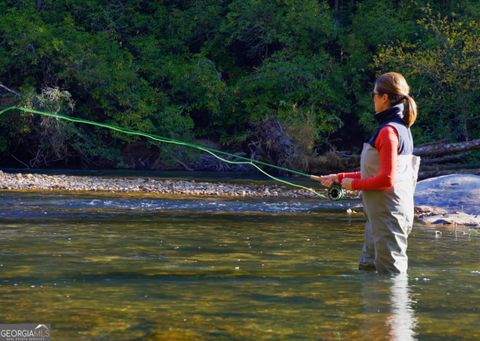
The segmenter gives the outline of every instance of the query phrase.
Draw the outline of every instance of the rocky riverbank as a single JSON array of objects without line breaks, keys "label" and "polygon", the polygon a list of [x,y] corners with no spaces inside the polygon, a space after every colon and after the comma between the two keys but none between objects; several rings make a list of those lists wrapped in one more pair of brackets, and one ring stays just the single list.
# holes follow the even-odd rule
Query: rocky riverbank
[{"label": "rocky riverbank", "polygon": [[[238,197],[288,197],[292,198],[307,197],[317,197],[314,193],[306,190],[289,188],[276,185],[248,185],[205,182],[198,182],[194,180],[161,180],[150,178],[123,178],[117,177],[113,178],[92,176],[80,176],[54,175],[19,173],[7,173],[0,171],[0,190],[21,191],[58,191],[91,192],[130,193],[142,193],[156,195],[203,196]],[[325,192],[319,189],[320,194]]]},{"label": "rocky riverbank", "polygon": [[[198,182],[194,180],[161,180],[147,177],[137,178],[53,175],[21,173],[7,173],[0,171],[0,190],[15,191],[57,191],[109,193],[128,194],[137,193],[147,196],[205,196],[267,198],[279,197],[288,198],[313,198],[317,197],[314,193],[301,189],[293,189],[289,187],[276,185],[264,185],[203,182]],[[451,175],[419,182],[415,196],[415,215],[420,222],[427,225],[460,225],[476,227],[480,227],[480,213],[478,207],[480,200],[480,177],[473,175]],[[347,198],[359,198],[359,192],[348,192]],[[350,212],[361,212],[361,206],[355,206]],[[321,194],[326,194],[324,190],[319,190]]]}]

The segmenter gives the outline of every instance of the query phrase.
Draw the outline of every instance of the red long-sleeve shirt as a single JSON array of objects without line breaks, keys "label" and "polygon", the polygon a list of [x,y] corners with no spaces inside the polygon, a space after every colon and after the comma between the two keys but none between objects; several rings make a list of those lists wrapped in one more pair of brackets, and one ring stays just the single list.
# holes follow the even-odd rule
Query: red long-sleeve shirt
[{"label": "red long-sleeve shirt", "polygon": [[374,147],[378,150],[380,158],[380,169],[377,175],[369,178],[361,178],[361,172],[343,173],[337,174],[338,180],[341,182],[343,178],[353,178],[352,187],[355,190],[383,190],[391,188],[395,181],[397,161],[397,153],[399,141],[398,133],[394,127],[390,126],[386,126],[380,130],[380,131],[374,142]]}]

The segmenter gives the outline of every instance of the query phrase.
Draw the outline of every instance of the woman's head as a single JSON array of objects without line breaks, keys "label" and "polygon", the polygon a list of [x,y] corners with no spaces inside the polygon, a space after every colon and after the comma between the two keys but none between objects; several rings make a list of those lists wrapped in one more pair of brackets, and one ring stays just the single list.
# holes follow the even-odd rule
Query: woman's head
[{"label": "woman's head", "polygon": [[404,120],[409,128],[415,122],[417,115],[417,107],[413,98],[409,95],[410,89],[404,77],[400,73],[392,72],[388,72],[378,77],[375,83],[375,87],[372,95],[374,99],[375,109],[377,112],[382,111],[392,106],[402,103],[404,104]]}]

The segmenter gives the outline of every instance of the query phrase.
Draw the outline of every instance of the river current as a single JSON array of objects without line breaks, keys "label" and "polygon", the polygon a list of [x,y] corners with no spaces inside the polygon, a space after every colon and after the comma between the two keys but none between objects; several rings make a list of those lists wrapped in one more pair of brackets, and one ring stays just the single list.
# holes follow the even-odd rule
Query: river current
[{"label": "river current", "polygon": [[1,193],[0,198],[0,311],[2,323],[43,323],[51,325],[52,340],[435,340],[443,339],[462,340],[480,339],[480,237],[477,230],[469,228],[439,228],[415,225],[409,240],[410,266],[408,276],[385,276],[357,270],[363,236],[363,215],[345,212],[354,202],[343,201],[338,203],[313,199],[281,199],[152,198],[33,193]]}]

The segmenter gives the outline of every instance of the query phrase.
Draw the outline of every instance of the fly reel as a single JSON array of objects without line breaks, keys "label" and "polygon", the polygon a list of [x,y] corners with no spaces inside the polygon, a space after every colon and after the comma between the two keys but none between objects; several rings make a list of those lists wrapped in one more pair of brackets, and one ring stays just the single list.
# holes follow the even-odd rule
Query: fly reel
[{"label": "fly reel", "polygon": [[341,185],[337,183],[333,183],[331,187],[329,188],[327,193],[330,200],[337,201],[341,200],[344,197],[345,193]]}]

